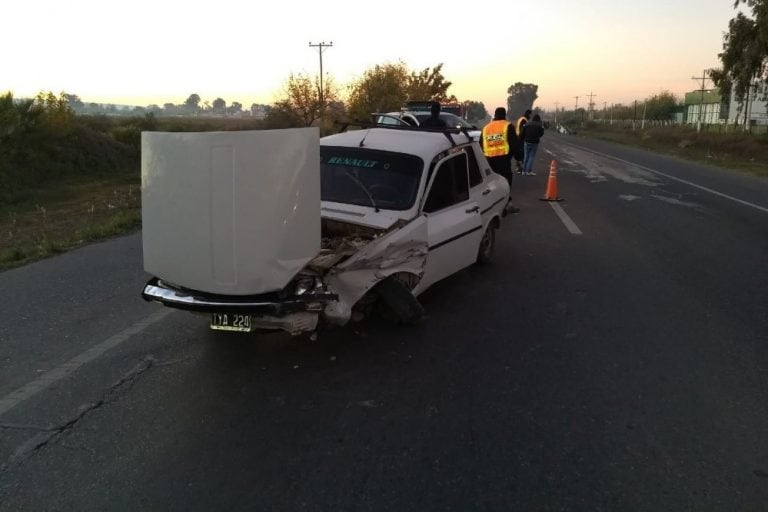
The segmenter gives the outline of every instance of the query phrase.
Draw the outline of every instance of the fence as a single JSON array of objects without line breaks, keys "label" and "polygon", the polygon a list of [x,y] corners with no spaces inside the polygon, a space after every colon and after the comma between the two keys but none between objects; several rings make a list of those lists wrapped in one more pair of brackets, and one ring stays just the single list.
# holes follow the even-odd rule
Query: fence
[{"label": "fence", "polygon": [[[640,119],[636,120],[626,119],[596,119],[586,122],[617,127],[640,129],[658,127],[669,127],[673,126],[695,128],[697,123],[686,123],[675,120],[644,120]],[[743,133],[748,132],[755,136],[764,135],[768,135],[768,124],[754,124],[747,128],[741,123],[737,125],[730,123],[701,124],[701,130],[705,132],[714,133]],[[577,123],[582,126],[585,123]]]}]

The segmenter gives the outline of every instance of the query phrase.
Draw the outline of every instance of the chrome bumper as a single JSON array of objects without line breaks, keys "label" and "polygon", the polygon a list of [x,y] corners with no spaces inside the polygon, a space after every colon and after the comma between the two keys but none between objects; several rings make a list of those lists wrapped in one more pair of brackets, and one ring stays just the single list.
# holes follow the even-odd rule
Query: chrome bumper
[{"label": "chrome bumper", "polygon": [[168,307],[197,312],[207,312],[236,313],[256,315],[266,315],[278,317],[297,312],[322,311],[328,302],[338,300],[338,296],[332,293],[324,292],[311,292],[298,296],[292,296],[285,299],[278,298],[276,293],[271,294],[248,296],[225,296],[209,294],[170,287],[157,278],[152,278],[145,286],[142,292],[143,300],[158,302]]}]

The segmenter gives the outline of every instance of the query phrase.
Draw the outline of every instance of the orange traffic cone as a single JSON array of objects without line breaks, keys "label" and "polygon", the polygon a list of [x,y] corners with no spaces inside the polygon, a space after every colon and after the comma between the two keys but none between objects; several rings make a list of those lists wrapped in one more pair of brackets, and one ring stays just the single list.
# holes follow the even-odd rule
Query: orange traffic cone
[{"label": "orange traffic cone", "polygon": [[547,201],[562,201],[562,198],[558,197],[557,178],[557,165],[556,160],[552,160],[551,162],[546,192],[544,197],[540,198],[540,200]]}]

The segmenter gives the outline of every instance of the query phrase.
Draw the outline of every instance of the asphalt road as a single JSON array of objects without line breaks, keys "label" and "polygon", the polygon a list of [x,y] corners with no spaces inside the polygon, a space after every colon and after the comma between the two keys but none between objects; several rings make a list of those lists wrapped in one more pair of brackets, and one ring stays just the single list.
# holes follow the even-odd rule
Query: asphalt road
[{"label": "asphalt road", "polygon": [[[765,511],[768,501],[768,182],[635,150],[547,133],[538,157],[538,176],[514,178],[513,197],[522,212],[504,220],[493,264],[470,268],[438,284],[421,297],[429,316],[417,326],[399,328],[375,319],[324,333],[316,342],[276,335],[228,335],[209,332],[204,319],[143,302],[140,234],[116,239],[0,274],[0,511],[53,510],[563,511]],[[541,202],[551,159],[557,160],[560,203]]]}]

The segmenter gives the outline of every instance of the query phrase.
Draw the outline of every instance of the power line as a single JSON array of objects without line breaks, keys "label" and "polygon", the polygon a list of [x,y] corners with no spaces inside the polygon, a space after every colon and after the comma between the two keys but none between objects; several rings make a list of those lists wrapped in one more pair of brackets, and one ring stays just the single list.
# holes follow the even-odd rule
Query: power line
[{"label": "power line", "polygon": [[319,43],[315,43],[309,42],[309,47],[318,48],[320,68],[320,102],[321,106],[324,105],[324,100],[323,77],[323,62],[322,55],[325,48],[333,46],[333,42],[325,43],[323,40]]}]

